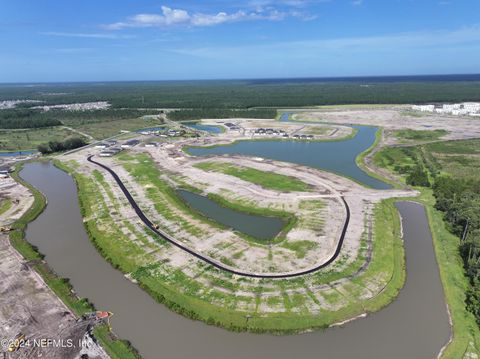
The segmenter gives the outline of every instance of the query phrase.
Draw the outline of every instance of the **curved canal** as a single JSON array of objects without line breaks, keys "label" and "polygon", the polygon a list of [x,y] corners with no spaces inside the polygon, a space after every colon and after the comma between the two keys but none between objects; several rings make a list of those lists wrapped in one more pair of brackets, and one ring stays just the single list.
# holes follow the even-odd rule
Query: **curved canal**
[{"label": "curved canal", "polygon": [[172,359],[197,358],[222,359],[227,358],[236,359],[269,357],[281,359],[297,358],[302,359],[312,358],[343,359],[352,357],[360,359],[374,359],[435,358],[443,345],[448,341],[450,330],[443,292],[435,259],[429,227],[423,207],[417,204],[404,202],[397,205],[403,218],[404,234],[407,263],[407,281],[398,298],[386,308],[366,318],[350,323],[343,328],[335,328],[301,335],[285,336],[258,335],[246,333],[233,333],[179,316],[156,302],[142,290],[109,265],[98,253],[89,240],[84,228],[78,204],[76,187],[72,178],[49,163],[30,163],[21,172],[21,177],[43,192],[48,198],[48,208],[27,228],[26,239],[46,255],[46,260],[59,275],[70,278],[72,284],[79,295],[90,299],[98,309],[109,310],[115,313],[112,323],[115,332],[122,338],[129,339],[146,359],[155,359],[162,357]]},{"label": "curved canal", "polygon": [[194,156],[200,156],[234,154],[265,158],[298,164],[333,172],[352,179],[365,185],[377,189],[390,189],[390,185],[371,176],[358,167],[356,160],[357,156],[368,149],[375,143],[377,128],[365,126],[353,126],[357,131],[355,136],[346,140],[332,141],[304,141],[282,140],[247,140],[235,142],[228,145],[212,147],[187,147],[185,151]]}]

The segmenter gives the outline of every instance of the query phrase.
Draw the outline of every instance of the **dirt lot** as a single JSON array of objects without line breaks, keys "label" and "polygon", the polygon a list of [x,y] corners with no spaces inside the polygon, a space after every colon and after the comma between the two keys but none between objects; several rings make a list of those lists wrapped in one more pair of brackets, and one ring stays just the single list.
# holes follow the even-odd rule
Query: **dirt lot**
[{"label": "dirt lot", "polygon": [[[419,130],[447,130],[449,133],[441,138],[451,140],[477,138],[480,137],[480,120],[475,118],[450,116],[435,114],[426,114],[418,115],[410,114],[404,110],[388,109],[370,109],[368,110],[356,110],[318,111],[304,112],[296,117],[299,121],[304,120],[340,124],[355,124],[379,126],[387,130],[400,130],[404,129]],[[397,144],[398,140],[392,136],[386,140],[386,145]]]}]

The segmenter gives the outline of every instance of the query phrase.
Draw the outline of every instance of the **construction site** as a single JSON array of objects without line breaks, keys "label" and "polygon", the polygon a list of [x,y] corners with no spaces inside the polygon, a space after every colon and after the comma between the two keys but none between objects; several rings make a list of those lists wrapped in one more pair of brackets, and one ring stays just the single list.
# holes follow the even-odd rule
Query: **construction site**
[{"label": "construction site", "polygon": [[[129,134],[111,144],[95,144],[55,157],[55,165],[75,178],[85,227],[97,249],[110,264],[121,271],[128,280],[139,285],[160,302],[188,317],[229,329],[277,333],[297,333],[346,323],[380,309],[395,298],[402,285],[403,259],[399,217],[392,205],[394,199],[413,198],[420,193],[405,186],[376,187],[365,183],[355,172],[328,171],[301,161],[269,158],[268,152],[258,154],[214,151],[240,145],[253,148],[256,144],[281,143],[287,156],[299,151],[309,158],[338,156],[335,145],[353,148],[353,165],[357,156],[365,154],[363,169],[379,173],[372,160],[376,140],[382,145],[400,145],[394,131],[408,129],[417,122],[417,117],[405,115],[399,110],[298,112],[288,121],[240,119],[202,121],[202,126],[220,128],[221,131],[196,130],[167,120],[165,126],[182,135],[167,137],[148,131]],[[52,293],[41,279],[8,243],[8,227],[32,204],[33,198],[26,188],[7,178],[5,195],[13,204],[3,215],[2,252],[6,256],[0,269],[9,275],[2,289],[9,301],[2,306],[4,327],[12,339],[64,338],[65,342],[82,343],[72,348],[9,347],[11,357],[33,357],[39,353],[48,357],[108,358],[90,332],[97,322],[105,322],[101,312],[79,319]],[[220,209],[212,215],[203,210],[213,203],[224,209],[259,217],[280,219],[282,226],[277,233],[265,240],[243,232],[241,226],[224,224]],[[458,127],[439,118],[428,118],[421,129],[444,130],[443,139],[471,138],[480,135],[469,119],[461,119]],[[211,203],[199,208],[180,195],[187,192]],[[30,307],[11,300],[27,294],[32,296]],[[323,152],[315,152],[314,143],[332,145]],[[345,124],[380,126],[386,130],[354,126]],[[49,304],[39,307],[32,304],[44,302]],[[383,116],[390,116],[391,122],[382,120]],[[400,115],[405,122],[394,121]]]}]

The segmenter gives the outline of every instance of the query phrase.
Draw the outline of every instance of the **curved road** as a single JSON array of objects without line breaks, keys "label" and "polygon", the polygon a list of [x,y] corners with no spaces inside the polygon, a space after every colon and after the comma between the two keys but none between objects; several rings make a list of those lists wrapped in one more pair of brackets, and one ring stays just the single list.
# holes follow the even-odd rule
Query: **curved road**
[{"label": "curved road", "polygon": [[156,229],[154,225],[146,216],[140,208],[117,174],[107,166],[92,159],[94,155],[87,156],[88,161],[101,167],[110,173],[117,183],[139,218],[147,227],[163,239],[186,252],[207,263],[221,270],[240,276],[255,278],[274,279],[291,278],[313,273],[322,269],[328,266],[337,258],[340,253],[348,227],[350,219],[350,210],[348,204],[342,196],[341,198],[346,210],[346,217],[339,241],[338,242],[335,252],[327,261],[315,267],[306,270],[284,274],[257,274],[239,271],[225,266],[187,247]]}]

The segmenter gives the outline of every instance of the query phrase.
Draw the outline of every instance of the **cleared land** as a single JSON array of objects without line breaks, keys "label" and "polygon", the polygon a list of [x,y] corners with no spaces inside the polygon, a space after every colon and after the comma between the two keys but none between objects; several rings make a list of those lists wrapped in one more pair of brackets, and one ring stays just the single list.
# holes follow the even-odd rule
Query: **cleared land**
[{"label": "cleared land", "polygon": [[219,162],[204,162],[194,165],[194,167],[207,171],[218,172],[237,177],[243,180],[259,185],[264,188],[285,192],[309,192],[312,188],[305,183],[294,178],[270,172],[261,171],[253,168],[242,167]]},{"label": "cleared land", "polygon": [[[395,109],[384,108],[382,109],[358,110],[338,110],[318,111],[312,110],[303,112],[294,116],[294,120],[300,121],[304,120],[318,122],[323,122],[341,124],[349,124],[370,125],[384,128],[385,132],[410,130],[419,131],[436,131],[428,137],[436,137],[435,139],[451,140],[476,138],[480,137],[480,128],[478,119],[463,117],[451,117],[443,115],[433,114],[420,117],[412,115],[406,115],[400,111]],[[385,141],[385,145],[394,145],[399,144],[400,139],[396,136],[386,136]],[[446,134],[437,137],[441,132]],[[403,132],[403,134],[408,134],[408,132]]]},{"label": "cleared land", "polygon": [[[85,151],[62,157],[62,166],[75,176],[79,187],[86,224],[92,239],[107,259],[147,290],[155,298],[184,315],[235,330],[292,332],[321,327],[378,309],[390,302],[403,283],[403,251],[398,234],[399,221],[391,201],[381,201],[390,197],[411,196],[415,192],[402,190],[380,191],[370,190],[339,176],[297,165],[237,156],[203,159],[186,156],[181,147],[189,145],[229,143],[234,140],[251,138],[250,131],[261,126],[285,129],[289,132],[305,128],[305,125],[281,124],[271,121],[233,120],[241,131],[227,131],[218,136],[205,136],[198,139],[169,140],[154,148],[139,146],[129,152],[110,158],[95,159],[111,167],[119,176],[142,210],[160,229],[184,245],[231,268],[254,273],[288,273],[315,267],[330,258],[346,216],[339,197],[344,196],[353,211],[341,254],[331,266],[301,278],[280,280],[246,278],[215,269],[154,235],[141,223],[108,173],[86,161]],[[222,204],[250,212],[294,217],[296,221],[273,242],[268,245],[254,242],[192,211],[175,193],[175,188],[183,188],[206,195]],[[328,126],[319,139],[342,138],[351,134],[349,127]],[[282,188],[270,188],[251,182],[274,173],[282,178]],[[197,167],[207,166],[211,168],[212,164],[236,172],[206,171]],[[296,184],[296,192],[285,192],[285,179]],[[223,120],[215,120],[208,124],[223,124]]]}]

